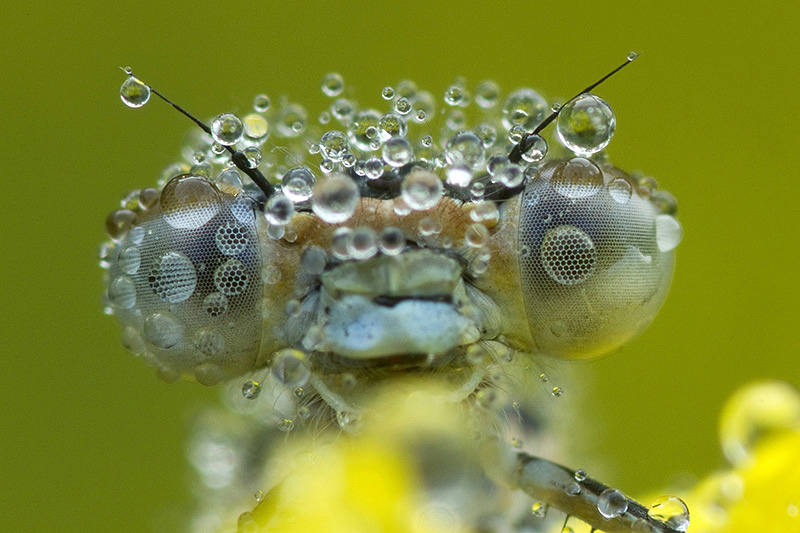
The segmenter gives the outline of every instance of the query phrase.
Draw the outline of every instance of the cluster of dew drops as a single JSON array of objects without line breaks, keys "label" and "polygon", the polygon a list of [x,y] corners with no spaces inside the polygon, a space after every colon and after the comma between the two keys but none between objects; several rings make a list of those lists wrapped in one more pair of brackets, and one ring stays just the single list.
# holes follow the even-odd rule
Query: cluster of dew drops
[{"label": "cluster of dew drops", "polygon": [[[432,171],[407,173],[402,183],[400,198],[394,201],[397,215],[433,208],[444,194],[444,182],[454,188],[465,189],[475,202],[482,201],[487,180],[474,178],[488,174],[491,182],[514,189],[536,175],[538,165],[548,153],[548,143],[542,136],[529,134],[558,104],[551,105],[535,91],[526,88],[513,91],[501,101],[501,89],[494,81],[481,81],[471,92],[460,78],[447,88],[439,102],[430,92],[419,90],[414,82],[406,80],[379,93],[390,109],[383,113],[371,108],[360,108],[355,100],[344,96],[348,88],[339,74],[331,73],[322,78],[321,90],[333,102],[311,122],[304,107],[284,99],[274,106],[267,95],[255,96],[252,111],[242,117],[226,112],[214,117],[210,127],[213,140],[192,147],[190,171],[225,185],[240,187],[242,178],[227,153],[231,149],[243,152],[250,166],[259,169],[271,183],[280,184],[281,193],[270,198],[265,210],[269,223],[277,227],[287,225],[297,204],[308,202],[318,217],[329,223],[343,223],[353,214],[359,198],[359,189],[348,173],[377,181],[410,164]],[[563,146],[582,157],[604,150],[614,134],[616,119],[607,103],[593,94],[583,94],[562,106],[556,122],[557,136]],[[119,92],[125,105],[136,108],[147,104],[152,90],[125,68],[128,75]],[[518,163],[512,163],[507,155],[524,137],[529,148]],[[329,177],[316,183],[319,174]],[[316,167],[308,162],[320,158]],[[467,126],[475,118],[477,126]],[[167,172],[162,182],[172,176]]]}]

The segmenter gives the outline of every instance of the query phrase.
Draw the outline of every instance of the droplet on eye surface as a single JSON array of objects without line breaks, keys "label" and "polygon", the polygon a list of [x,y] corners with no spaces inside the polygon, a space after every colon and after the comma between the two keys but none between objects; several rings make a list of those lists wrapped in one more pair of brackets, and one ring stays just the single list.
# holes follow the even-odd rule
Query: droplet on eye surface
[{"label": "droplet on eye surface", "polygon": [[160,204],[164,214],[164,219],[173,227],[177,229],[197,229],[204,225],[218,213],[222,204],[222,200],[218,191],[211,183],[204,178],[198,176],[184,175],[172,179],[165,185],[160,198]]},{"label": "droplet on eye surface", "polygon": [[322,137],[319,146],[324,156],[334,162],[340,162],[349,149],[349,142],[347,136],[342,132],[333,130],[325,133]]},{"label": "droplet on eye surface", "polygon": [[120,87],[120,96],[123,102],[128,106],[132,108],[139,108],[146,104],[149,100],[151,92],[150,87],[134,76],[129,75]]},{"label": "droplet on eye surface", "polygon": [[604,149],[609,143],[614,135],[616,124],[616,118],[610,106],[600,97],[588,93],[575,98],[562,107],[557,118],[556,127],[558,136],[564,146],[579,155],[589,155]]},{"label": "droplet on eye surface", "polygon": [[603,176],[601,170],[595,163],[588,159],[581,157],[575,157],[564,162],[557,168],[552,177],[552,188],[565,197],[574,199],[590,197],[600,191],[604,184]]},{"label": "droplet on eye surface", "polygon": [[219,266],[214,273],[214,281],[215,285],[220,292],[227,296],[235,296],[244,292],[248,284],[248,277],[245,268],[239,260],[235,259],[230,259]]},{"label": "droplet on eye surface", "polygon": [[168,312],[164,311],[159,311],[151,314],[146,318],[143,329],[146,340],[155,346],[162,349],[169,349],[175,346],[183,340],[184,332],[184,328],[175,316]]},{"label": "droplet on eye surface", "polygon": [[675,248],[680,242],[682,238],[682,228],[679,222],[673,217],[669,215],[658,215],[655,220],[656,240],[658,247],[661,252],[667,252]]},{"label": "droplet on eye surface", "polygon": [[136,289],[134,281],[129,276],[119,276],[113,280],[109,285],[108,292],[109,299],[112,304],[124,309],[129,309],[133,308],[136,302]]},{"label": "droplet on eye surface", "polygon": [[597,254],[595,246],[590,237],[579,228],[569,225],[563,225],[548,230],[542,242],[540,250],[541,260],[547,274],[556,282],[563,285],[576,285],[582,283],[591,276],[594,271],[597,261]]},{"label": "droplet on eye surface", "polygon": [[310,376],[310,371],[306,363],[306,357],[304,353],[298,350],[290,348],[286,348],[275,353],[271,366],[271,372],[279,382],[289,387],[301,387],[307,382]]},{"label": "droplet on eye surface", "polygon": [[171,303],[179,303],[188,299],[194,292],[197,282],[197,277],[195,269],[191,261],[183,254],[172,251],[164,254],[155,262],[148,278],[149,285],[154,293],[164,300]]},{"label": "droplet on eye surface", "polygon": [[622,178],[617,178],[608,184],[608,190],[610,195],[619,205],[626,205],[632,196],[632,186],[628,181]]}]

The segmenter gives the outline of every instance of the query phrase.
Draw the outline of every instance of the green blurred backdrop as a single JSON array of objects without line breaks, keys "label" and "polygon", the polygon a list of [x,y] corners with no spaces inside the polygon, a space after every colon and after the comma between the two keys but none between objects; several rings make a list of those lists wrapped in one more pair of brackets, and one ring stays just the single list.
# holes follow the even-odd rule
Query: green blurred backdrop
[{"label": "green blurred backdrop", "polygon": [[215,403],[215,392],[187,384],[165,386],[121,348],[115,323],[100,312],[101,275],[95,257],[105,218],[125,191],[153,184],[160,170],[176,156],[189,123],[158,102],[135,112],[119,103],[120,66],[133,65],[137,73],[202,117],[246,107],[255,93],[286,94],[316,110],[323,100],[317,84],[324,73],[338,70],[364,100],[406,76],[438,94],[458,74],[472,83],[491,77],[507,91],[527,84],[562,100],[616,64],[633,48],[643,54],[638,62],[599,91],[617,112],[618,130],[608,152],[618,166],[651,174],[678,198],[685,233],[671,296],[652,328],[617,355],[580,367],[586,426],[596,440],[587,444],[586,466],[603,465],[607,480],[634,494],[664,486],[681,475],[700,475],[722,465],[716,434],[717,415],[725,399],[738,385],[756,378],[783,378],[799,385],[797,321],[798,283],[798,83],[800,7],[794,2],[697,2],[690,8],[637,2],[385,3],[242,2],[209,6],[178,0],[167,3],[145,0],[117,9],[96,1],[59,5],[34,2],[2,7],[2,129],[6,194],[2,212],[2,354],[0,472],[0,531],[167,531],[175,529],[189,500],[183,448],[188,417],[201,406]]}]

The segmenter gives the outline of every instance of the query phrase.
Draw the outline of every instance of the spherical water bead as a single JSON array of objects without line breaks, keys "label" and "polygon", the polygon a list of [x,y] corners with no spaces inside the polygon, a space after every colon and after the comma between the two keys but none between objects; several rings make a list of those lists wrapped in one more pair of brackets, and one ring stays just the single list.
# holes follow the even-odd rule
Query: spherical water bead
[{"label": "spherical water bead", "polygon": [[484,148],[488,148],[492,147],[495,143],[497,139],[497,132],[495,128],[490,125],[486,124],[481,124],[475,129],[475,133],[479,138]]},{"label": "spherical water bead", "polygon": [[564,391],[562,387],[558,386],[557,386],[552,389],[551,393],[553,397],[559,398],[563,395]]},{"label": "spherical water bead", "polygon": [[250,140],[257,143],[262,143],[267,139],[269,131],[269,125],[266,119],[260,114],[253,113],[245,116],[243,120],[243,127],[244,135]]},{"label": "spherical water bead", "polygon": [[442,227],[441,223],[434,219],[430,217],[423,217],[418,223],[417,227],[420,235],[425,236],[429,236],[438,234],[442,231]]},{"label": "spherical water bead", "polygon": [[586,198],[592,196],[601,190],[604,184],[602,172],[596,164],[590,160],[582,157],[575,157],[562,163],[552,176],[551,183],[554,190],[566,197],[572,199]]},{"label": "spherical water bead", "polygon": [[538,134],[534,134],[528,136],[525,140],[525,144],[527,148],[522,154],[522,159],[528,162],[534,163],[543,160],[548,151],[548,145],[546,140]]},{"label": "spherical water bead", "polygon": [[294,202],[287,197],[281,194],[274,194],[267,199],[267,204],[264,208],[264,213],[267,217],[268,222],[277,226],[283,226],[289,223],[294,215]]},{"label": "spherical water bead", "polygon": [[471,168],[475,168],[483,164],[484,160],[484,153],[483,144],[478,135],[472,132],[466,131],[457,133],[449,139],[445,148],[445,156],[449,164],[461,164],[466,165]]},{"label": "spherical water bead", "polygon": [[586,480],[587,476],[587,474],[585,470],[581,469],[575,471],[573,476],[576,481],[578,482],[582,482]]},{"label": "spherical water bead", "polygon": [[467,187],[471,182],[473,175],[471,168],[466,165],[453,165],[446,170],[447,175],[446,180],[449,185],[463,188]]},{"label": "spherical water bead", "polygon": [[228,310],[228,301],[226,296],[218,292],[212,292],[203,300],[202,309],[211,317],[223,316]]},{"label": "spherical water bead", "polygon": [[174,315],[166,311],[160,311],[150,314],[145,320],[143,330],[145,339],[153,345],[162,349],[169,349],[177,345],[183,340],[184,332],[184,327]]},{"label": "spherical water bead", "polygon": [[380,178],[384,173],[384,163],[382,159],[373,157],[367,160],[364,164],[363,171],[364,169],[364,174],[368,179],[373,180]]},{"label": "spherical water bead", "polygon": [[479,107],[485,109],[489,109],[493,107],[498,103],[500,91],[498,84],[490,80],[485,80],[478,84],[475,89],[475,100]]},{"label": "spherical water bead", "polygon": [[260,150],[256,147],[251,146],[244,149],[242,152],[246,159],[250,168],[254,168],[258,167],[261,163],[262,159],[262,155]]},{"label": "spherical water bead", "polygon": [[270,106],[271,102],[269,97],[265,94],[259,94],[254,97],[253,104],[253,108],[257,111],[262,113],[268,110]]},{"label": "spherical water bead", "polygon": [[651,203],[662,213],[668,215],[674,215],[677,211],[677,201],[673,195],[667,191],[661,190],[657,190],[651,194],[650,199]]},{"label": "spherical water bead", "polygon": [[520,89],[510,94],[505,100],[502,111],[503,116],[502,120],[505,128],[510,130],[513,126],[520,126],[526,131],[531,131],[544,119],[548,106],[547,102],[537,93],[530,89]]},{"label": "spherical water bead", "polygon": [[387,86],[382,89],[381,93],[381,97],[385,100],[390,100],[394,97],[395,93],[393,88],[389,86]]},{"label": "spherical water bead", "polygon": [[469,226],[466,231],[464,239],[467,246],[474,248],[479,248],[483,246],[488,242],[490,235],[486,227],[482,224],[475,223]]},{"label": "spherical water bead", "polygon": [[319,167],[321,171],[325,174],[330,174],[336,167],[335,163],[331,160],[326,158],[321,161]]},{"label": "spherical water bead", "polygon": [[341,75],[337,73],[328,73],[323,77],[321,85],[322,92],[329,97],[335,97],[341,94],[344,88],[344,81]]},{"label": "spherical water bead", "polygon": [[311,198],[316,180],[313,174],[309,168],[305,166],[299,166],[288,170],[282,179],[281,186],[283,194],[293,202],[297,203],[305,201]]},{"label": "spherical water bead", "polygon": [[154,188],[145,188],[140,191],[139,198],[139,206],[141,210],[146,210],[153,207],[158,200],[161,192]]},{"label": "spherical water bead", "polygon": [[690,523],[690,514],[687,506],[679,497],[667,495],[657,498],[650,506],[648,512],[648,516],[653,519],[663,523],[677,531],[686,532]]},{"label": "spherical water bead", "polygon": [[250,400],[254,400],[258,398],[261,393],[262,388],[259,382],[254,380],[248,380],[243,384],[242,389],[242,396],[246,399]]},{"label": "spherical water bead", "polygon": [[401,190],[401,197],[408,206],[413,210],[422,211],[429,209],[437,205],[443,194],[444,188],[441,179],[435,174],[426,170],[415,170],[406,176],[402,183]]},{"label": "spherical water bead", "polygon": [[354,154],[350,153],[346,153],[343,157],[341,161],[342,165],[346,168],[353,168],[357,163],[358,159]]},{"label": "spherical water bead", "polygon": [[310,376],[310,371],[308,367],[305,354],[298,350],[291,348],[285,348],[275,353],[272,360],[271,367],[272,375],[281,383],[289,387],[301,387],[307,382]]},{"label": "spherical water bead", "polygon": [[469,214],[471,220],[475,222],[485,222],[491,224],[496,223],[499,219],[499,212],[496,204],[491,201],[483,201],[476,204]]},{"label": "spherical water bead", "polygon": [[363,260],[368,259],[376,254],[378,250],[378,239],[377,235],[373,229],[369,227],[362,226],[355,229],[350,236],[348,243],[348,251],[351,258],[358,260]]},{"label": "spherical water bead", "polygon": [[403,117],[395,113],[387,113],[380,118],[378,133],[381,140],[386,141],[393,137],[400,136],[405,136],[407,132],[407,125]]},{"label": "spherical water bead", "polygon": [[108,295],[110,302],[118,307],[125,309],[130,309],[134,307],[136,302],[136,289],[134,281],[129,276],[119,276],[110,282],[108,289]]},{"label": "spherical water bead", "polygon": [[800,429],[800,392],[789,383],[778,381],[763,381],[750,384],[736,392],[727,402],[720,417],[719,436],[723,452],[730,463],[737,466],[747,466],[752,457],[753,450],[766,436],[782,431]]},{"label": "spherical water bead", "polygon": [[[141,254],[138,248],[134,246],[132,246],[123,250],[120,255],[119,263],[123,271],[127,274],[133,275],[137,273],[141,264]],[[134,227],[129,234],[133,234],[133,230],[141,227]]]},{"label": "spherical water bead", "polygon": [[[279,431],[286,432],[292,431],[294,428],[294,420],[287,418],[283,418],[278,421],[277,427]],[[254,533],[259,530],[255,528]],[[257,528],[257,523],[256,526]]]},{"label": "spherical water bead", "polygon": [[628,501],[624,494],[619,490],[610,488],[603,491],[598,498],[597,504],[597,508],[600,514],[606,518],[609,519],[620,516],[626,512],[628,507]]},{"label": "spherical water bead", "polygon": [[404,137],[392,137],[384,143],[382,151],[382,159],[389,165],[396,168],[401,167],[411,162],[414,154],[412,145],[408,139]]},{"label": "spherical water bead", "polygon": [[548,509],[548,505],[541,502],[537,502],[532,505],[531,510],[533,515],[539,518],[545,518],[547,514]]},{"label": "spherical water bead", "polygon": [[405,234],[399,228],[393,227],[387,227],[382,230],[379,236],[378,244],[381,252],[387,255],[397,255],[402,252],[406,244]]},{"label": "spherical water bead", "polygon": [[354,111],[353,103],[349,100],[345,98],[340,98],[333,103],[330,108],[333,117],[342,122],[347,121]]},{"label": "spherical water bead", "polygon": [[133,225],[137,220],[137,215],[133,211],[125,209],[120,209],[111,213],[106,220],[106,224],[105,228],[108,236],[116,241],[122,240]]},{"label": "spherical water bead", "polygon": [[196,331],[194,337],[194,346],[201,353],[212,356],[221,353],[225,347],[225,337],[212,329],[208,329],[204,328]]},{"label": "spherical water bead", "polygon": [[524,178],[524,174],[522,168],[515,164],[510,164],[503,166],[496,171],[493,177],[495,181],[503,185],[508,188],[513,188],[521,185]]},{"label": "spherical water bead", "polygon": [[219,190],[225,193],[233,195],[238,195],[241,191],[243,187],[242,180],[238,170],[235,168],[226,168],[219,174],[214,182]]},{"label": "spherical water bead", "polygon": [[619,205],[626,205],[632,196],[632,186],[626,179],[618,178],[610,182],[607,187],[609,194]]},{"label": "spherical water bead", "polygon": [[673,217],[669,215],[658,215],[655,220],[656,238],[656,242],[658,247],[661,252],[667,252],[673,249],[679,244],[682,239],[683,232],[680,223]]},{"label": "spherical water bead", "polygon": [[349,219],[354,213],[360,198],[358,187],[352,179],[346,176],[338,174],[333,174],[315,185],[312,200],[312,208],[315,214],[324,221],[330,223],[340,223]]},{"label": "spherical water bead", "polygon": [[405,97],[400,97],[395,103],[394,108],[397,113],[404,116],[410,113],[413,107],[411,102]]},{"label": "spherical water bead", "polygon": [[177,229],[196,229],[204,225],[219,212],[222,205],[222,200],[218,191],[208,180],[195,176],[180,176],[171,180],[165,185],[160,197],[160,204],[164,214],[164,219],[173,227]]},{"label": "spherical water bead", "polygon": [[207,363],[206,364],[202,364],[195,368],[193,374],[196,381],[201,384],[207,386],[214,386],[221,382],[224,377],[224,370],[219,364]]},{"label": "spherical water bead", "polygon": [[444,96],[444,100],[447,105],[452,106],[460,106],[465,100],[466,96],[466,92],[462,86],[458,85],[452,85],[446,89]]},{"label": "spherical water bead", "polygon": [[242,137],[244,133],[244,126],[242,120],[237,116],[231,113],[223,113],[214,118],[211,125],[211,133],[214,140],[224,146],[230,146],[236,144]]},{"label": "spherical water bead", "polygon": [[154,294],[166,301],[173,304],[185,301],[193,294],[197,283],[197,276],[194,266],[189,258],[179,252],[171,251],[161,256],[153,265],[148,278],[149,285]]},{"label": "spherical water bead", "polygon": [[335,230],[331,238],[331,243],[330,247],[332,255],[337,259],[342,260],[350,259],[349,243],[351,239],[352,229],[345,227],[340,227]]},{"label": "spherical water bead", "polygon": [[616,124],[616,118],[609,105],[600,97],[586,93],[572,100],[562,107],[556,121],[556,130],[559,138],[564,146],[579,155],[587,155],[595,153],[605,148],[609,143],[614,135]]},{"label": "spherical water bead", "polygon": [[120,87],[120,96],[123,102],[128,106],[132,108],[139,108],[146,104],[149,100],[151,92],[150,87],[137,78],[131,75],[129,75]]},{"label": "spherical water bead", "polygon": [[414,118],[418,123],[424,122],[426,120],[427,116],[427,112],[424,110],[420,109],[415,113]]},{"label": "spherical water bead", "polygon": [[232,258],[223,263],[215,270],[213,278],[217,290],[227,296],[235,296],[241,294],[247,287],[249,280],[244,265],[238,260]]},{"label": "spherical water bead", "polygon": [[324,156],[332,161],[336,162],[341,161],[344,156],[347,152],[349,147],[348,137],[342,132],[333,130],[325,133],[320,142],[320,148]]},{"label": "spherical water bead", "polygon": [[291,138],[300,136],[305,129],[307,122],[307,113],[304,108],[296,104],[289,104],[282,107],[277,118],[277,127],[278,131],[282,136]]},{"label": "spherical water bead", "polygon": [[372,151],[370,143],[376,133],[377,134],[379,124],[382,116],[373,110],[366,110],[358,113],[353,117],[353,120],[348,129],[348,132],[353,143],[358,149],[365,151]]},{"label": "spherical water bead", "polygon": [[300,261],[301,265],[306,273],[313,275],[319,275],[324,272],[327,262],[327,255],[324,249],[319,246],[311,246],[303,251]]}]

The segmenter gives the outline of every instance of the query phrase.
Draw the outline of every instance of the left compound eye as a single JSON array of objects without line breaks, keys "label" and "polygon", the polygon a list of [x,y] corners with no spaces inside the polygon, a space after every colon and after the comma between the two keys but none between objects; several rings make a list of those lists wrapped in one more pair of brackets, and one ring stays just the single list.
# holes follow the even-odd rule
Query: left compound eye
[{"label": "left compound eye", "polygon": [[121,217],[128,226],[113,236],[117,242],[109,260],[108,299],[123,328],[123,342],[130,351],[141,355],[158,368],[166,379],[189,376],[204,384],[214,384],[227,376],[239,373],[254,366],[260,343],[261,325],[257,308],[261,298],[262,286],[260,275],[261,264],[253,200],[242,193],[236,196],[222,192],[212,183],[200,176],[182,175],[169,180],[157,198],[145,191],[139,192],[139,205],[133,209],[115,212],[109,219],[111,227]]},{"label": "left compound eye", "polygon": [[529,328],[537,350],[545,354],[566,359],[585,359],[605,354],[617,348],[641,331],[651,322],[664,300],[670,282],[674,257],[673,250],[680,240],[680,225],[672,215],[662,213],[647,196],[653,191],[639,186],[637,180],[610,165],[596,163],[588,159],[578,157],[544,164],[539,176],[526,186],[521,199],[518,232],[521,287]]}]

